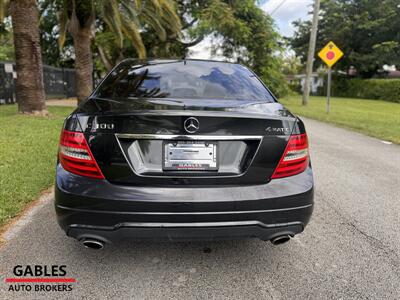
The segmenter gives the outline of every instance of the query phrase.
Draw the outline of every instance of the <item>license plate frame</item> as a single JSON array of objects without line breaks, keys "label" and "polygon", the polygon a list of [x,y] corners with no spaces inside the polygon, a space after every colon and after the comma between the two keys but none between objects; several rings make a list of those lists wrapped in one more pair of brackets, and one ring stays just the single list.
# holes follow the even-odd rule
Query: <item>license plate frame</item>
[{"label": "license plate frame", "polygon": [[218,152],[219,146],[217,141],[193,141],[177,140],[175,141],[163,141],[162,146],[162,169],[166,171],[183,171],[187,172],[208,171],[218,171],[219,167],[219,159]]}]

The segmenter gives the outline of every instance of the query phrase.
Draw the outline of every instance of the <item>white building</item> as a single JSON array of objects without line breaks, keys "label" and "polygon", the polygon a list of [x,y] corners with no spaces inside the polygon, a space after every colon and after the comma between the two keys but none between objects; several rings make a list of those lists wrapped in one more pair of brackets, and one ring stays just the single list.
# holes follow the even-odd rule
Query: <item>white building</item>
[{"label": "white building", "polygon": [[[317,91],[318,87],[323,87],[324,82],[323,80],[323,76],[315,72],[311,74],[311,87],[310,92],[314,95]],[[306,74],[299,74],[297,75],[292,75],[287,77],[289,83],[291,84],[300,83],[301,87],[301,89],[303,92],[305,81]]]}]

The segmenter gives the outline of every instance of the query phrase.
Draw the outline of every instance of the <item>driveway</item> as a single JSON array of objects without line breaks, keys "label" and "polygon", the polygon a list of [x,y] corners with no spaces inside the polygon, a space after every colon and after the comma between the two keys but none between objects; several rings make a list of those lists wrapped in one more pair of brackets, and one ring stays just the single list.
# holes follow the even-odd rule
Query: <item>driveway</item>
[{"label": "driveway", "polygon": [[[78,243],[66,237],[56,224],[51,199],[37,210],[26,225],[0,249],[0,299],[37,298],[41,296],[60,299],[87,298],[106,299],[110,298],[165,299],[171,298],[188,299],[219,299],[223,298],[260,299],[400,299],[400,147],[339,128],[315,121],[305,119],[311,145],[311,152],[316,181],[315,208],[313,217],[305,232],[286,244],[278,246],[256,240],[180,243],[127,242],[118,246],[109,246],[101,251],[85,249]],[[8,292],[10,284],[3,281],[7,277],[13,277],[12,270],[15,265],[67,265],[68,277],[76,277],[72,292]]]}]

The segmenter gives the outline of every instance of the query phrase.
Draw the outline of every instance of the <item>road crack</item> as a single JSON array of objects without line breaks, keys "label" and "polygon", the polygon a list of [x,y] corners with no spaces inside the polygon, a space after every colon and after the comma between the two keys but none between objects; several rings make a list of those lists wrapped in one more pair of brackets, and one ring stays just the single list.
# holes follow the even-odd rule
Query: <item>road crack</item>
[{"label": "road crack", "polygon": [[340,224],[345,226],[350,227],[350,229],[353,233],[361,235],[368,243],[371,246],[378,249],[385,254],[388,259],[390,260],[390,264],[394,270],[396,274],[400,277],[400,256],[395,250],[390,248],[389,246],[379,239],[369,234],[357,226],[357,224],[349,219],[349,218],[341,213],[337,208],[333,206],[328,203],[324,203],[331,209],[343,220]]}]

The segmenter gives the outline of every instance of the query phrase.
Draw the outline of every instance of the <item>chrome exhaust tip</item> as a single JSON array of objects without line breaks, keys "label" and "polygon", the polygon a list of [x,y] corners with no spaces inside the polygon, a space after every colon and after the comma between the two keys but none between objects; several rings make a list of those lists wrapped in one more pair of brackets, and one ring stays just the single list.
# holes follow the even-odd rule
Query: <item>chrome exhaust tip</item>
[{"label": "chrome exhaust tip", "polygon": [[271,238],[271,242],[274,246],[275,245],[283,244],[287,242],[291,239],[291,236],[289,235],[281,235],[283,236],[278,236],[272,239]]},{"label": "chrome exhaust tip", "polygon": [[85,248],[96,249],[94,250],[99,250],[104,248],[104,243],[98,240],[90,239],[86,239],[81,243],[83,244]]}]

